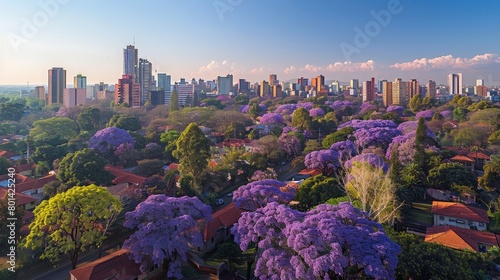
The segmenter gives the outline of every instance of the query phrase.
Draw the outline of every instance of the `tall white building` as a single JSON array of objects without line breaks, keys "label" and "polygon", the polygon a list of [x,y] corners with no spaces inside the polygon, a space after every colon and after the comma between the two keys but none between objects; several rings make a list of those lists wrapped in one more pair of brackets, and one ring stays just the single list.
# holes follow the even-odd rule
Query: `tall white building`
[{"label": "tall white building", "polygon": [[83,74],[78,74],[78,75],[74,77],[74,88],[85,89],[86,89],[87,85],[87,80],[86,76],[81,75]]},{"label": "tall white building", "polygon": [[477,79],[476,82],[476,86],[484,86],[484,79]]},{"label": "tall white building", "polygon": [[340,92],[340,86],[338,81],[333,81],[331,85],[331,91],[336,94]]},{"label": "tall white building", "polygon": [[[176,84],[174,87],[178,94],[178,100],[179,106],[185,106],[189,105],[188,102],[193,99],[194,94],[195,86],[191,84]],[[170,94],[169,97],[170,99]]]},{"label": "tall white building", "polygon": [[449,93],[450,95],[454,95],[458,94],[461,95],[463,86],[462,85],[462,73],[455,74],[451,73],[448,76],[448,81]]},{"label": "tall white building", "polygon": [[233,76],[229,74],[225,77],[218,76],[217,79],[217,93],[223,95],[229,95],[230,92],[233,85]]},{"label": "tall white building", "polygon": [[140,85],[141,91],[141,106],[145,104],[147,100],[152,89],[152,64],[146,59],[141,59],[143,58],[139,59],[139,79],[138,81]]}]

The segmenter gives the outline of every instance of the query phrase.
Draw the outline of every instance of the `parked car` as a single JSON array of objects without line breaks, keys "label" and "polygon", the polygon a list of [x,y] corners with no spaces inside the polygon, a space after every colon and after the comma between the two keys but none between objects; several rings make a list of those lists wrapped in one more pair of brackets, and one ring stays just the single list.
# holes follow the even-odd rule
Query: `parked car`
[{"label": "parked car", "polygon": [[224,200],[220,198],[216,200],[215,204],[218,206],[222,205],[223,203],[224,205]]},{"label": "parked car", "polygon": [[231,197],[234,195],[232,194],[234,193],[230,192],[226,194],[227,197]]}]

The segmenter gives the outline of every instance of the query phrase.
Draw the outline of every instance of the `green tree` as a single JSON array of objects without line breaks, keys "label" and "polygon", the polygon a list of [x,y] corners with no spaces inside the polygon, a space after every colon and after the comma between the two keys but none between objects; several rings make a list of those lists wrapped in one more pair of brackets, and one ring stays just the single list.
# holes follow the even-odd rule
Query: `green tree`
[{"label": "green tree", "polygon": [[258,103],[253,103],[250,107],[248,111],[248,114],[255,118],[261,114],[262,113],[262,109],[259,105]]},{"label": "green tree", "polygon": [[36,167],[35,170],[35,174],[38,176],[43,176],[47,175],[50,170],[50,165],[46,162],[38,162]]},{"label": "green tree", "polygon": [[249,103],[250,99],[246,94],[240,94],[238,95],[234,98],[235,104],[241,105],[245,105]]},{"label": "green tree", "polygon": [[246,129],[244,124],[240,122],[231,122],[231,123],[224,133],[226,138],[233,138],[242,139],[246,138]]},{"label": "green tree", "polygon": [[292,119],[292,125],[298,129],[300,131],[304,131],[312,128],[312,119],[308,111],[304,108],[300,107],[293,112]]},{"label": "green tree", "polygon": [[295,199],[299,201],[298,209],[302,211],[307,211],[316,206],[320,204],[325,203],[328,199],[340,197],[345,195],[344,189],[340,184],[336,178],[328,177],[322,175],[316,176],[305,179],[300,186]]},{"label": "green tree", "polygon": [[424,145],[427,138],[427,135],[425,121],[423,117],[420,117],[417,124],[414,147],[415,146],[414,162],[418,167],[420,170],[424,171],[425,169],[426,156],[425,149],[425,145]]},{"label": "green tree", "polygon": [[111,195],[105,187],[100,187],[93,185],[86,186],[74,187],[65,192],[56,195],[48,200],[42,201],[33,212],[35,217],[33,222],[30,225],[30,232],[25,241],[24,246],[30,249],[44,248],[44,252],[41,256],[42,259],[48,259],[54,262],[58,261],[62,255],[68,254],[73,270],[77,263],[79,254],[91,246],[101,244],[106,237],[104,234],[109,226],[109,220],[115,217],[116,213],[120,212],[122,208],[121,204],[118,199]]},{"label": "green tree", "polygon": [[342,141],[348,140],[350,134],[351,136],[354,131],[353,127],[348,126],[342,128],[331,134],[330,134],[323,139],[322,144],[322,146],[326,149],[330,149],[331,145],[337,142]]},{"label": "green tree", "polygon": [[113,176],[109,171],[105,170],[105,166],[107,163],[104,158],[93,149],[87,148],[73,153],[69,153],[60,161],[59,170],[57,174],[57,178],[68,186],[71,187],[78,185],[86,185],[92,183],[100,185],[110,185]]},{"label": "green tree", "polygon": [[210,142],[207,137],[203,134],[201,130],[196,123],[190,123],[181,134],[176,142],[176,150],[171,154],[179,160],[179,170],[181,177],[188,175],[192,176],[194,181],[194,186],[198,195],[203,192],[201,184],[202,179],[207,168],[209,157],[210,159]]},{"label": "green tree", "polygon": [[453,115],[454,119],[458,120],[459,121],[465,121],[468,113],[468,110],[466,108],[458,107],[457,108],[453,110]]},{"label": "green tree", "polygon": [[419,112],[422,108],[422,100],[420,96],[420,95],[416,94],[418,95],[413,96],[410,100],[409,105],[410,110],[414,113],[415,113]]},{"label": "green tree", "polygon": [[179,132],[178,131],[174,129],[170,129],[160,135],[160,142],[165,144],[165,152],[168,159],[172,158],[172,153],[176,148],[176,144],[177,140],[180,136]]},{"label": "green tree", "polygon": [[69,118],[59,117],[52,117],[52,118],[41,120],[36,121],[33,123],[33,127],[30,131],[29,134],[35,141],[41,138],[48,136],[58,136],[62,138],[68,140],[77,136],[78,132],[78,128],[75,122]]},{"label": "green tree", "polygon": [[21,222],[24,215],[24,211],[19,207],[11,206],[8,202],[15,198],[15,194],[6,191],[4,197],[0,197],[0,253],[5,252],[12,244],[9,237],[12,236],[10,227],[8,227],[11,221],[8,220],[8,218],[16,218],[17,220],[13,229],[15,233],[13,236],[18,239],[13,240],[17,243],[20,236],[20,231],[22,224]]},{"label": "green tree", "polygon": [[107,125],[107,127],[112,127],[112,126],[120,128],[129,131],[135,131],[140,130],[142,126],[140,121],[137,117],[128,115],[114,115],[109,121]]},{"label": "green tree", "polygon": [[0,175],[9,173],[8,172],[8,169],[12,164],[9,160],[3,157],[0,157]]},{"label": "green tree", "polygon": [[77,118],[77,122],[79,125],[81,130],[94,132],[100,129],[101,113],[101,112],[98,108],[92,107],[86,107],[83,111],[79,113]]},{"label": "green tree", "polygon": [[8,121],[6,120],[15,121],[19,121],[22,117],[24,113],[25,101],[23,100],[15,100],[17,101],[12,101],[4,102],[0,103],[0,121]]},{"label": "green tree", "polygon": [[171,92],[170,105],[170,111],[178,111],[179,109],[179,98],[178,93],[175,89]]},{"label": "green tree", "polygon": [[483,168],[484,172],[483,176],[480,177],[478,181],[480,186],[487,189],[492,190],[500,190],[500,156],[498,155],[492,155],[490,161],[486,162]]},{"label": "green tree", "polygon": [[429,171],[429,175],[427,176],[427,180],[431,186],[435,188],[449,190],[454,183],[459,185],[475,187],[477,186],[478,182],[477,176],[468,168],[459,163],[443,163],[437,167],[433,168]]},{"label": "green tree", "polygon": [[163,164],[161,160],[157,159],[145,159],[137,162],[138,164],[136,169],[136,173],[140,175],[145,177],[149,177],[159,173],[162,169]]}]

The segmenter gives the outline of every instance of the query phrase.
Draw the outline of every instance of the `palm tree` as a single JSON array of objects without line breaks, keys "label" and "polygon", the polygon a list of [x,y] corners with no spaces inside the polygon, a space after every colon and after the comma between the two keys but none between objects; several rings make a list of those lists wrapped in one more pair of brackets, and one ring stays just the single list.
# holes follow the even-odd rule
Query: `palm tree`
[{"label": "palm tree", "polygon": [[499,189],[500,187],[500,155],[492,155],[490,161],[486,162],[483,168],[484,172],[484,176],[480,177],[478,181],[480,186],[484,187],[485,188],[490,188]]}]

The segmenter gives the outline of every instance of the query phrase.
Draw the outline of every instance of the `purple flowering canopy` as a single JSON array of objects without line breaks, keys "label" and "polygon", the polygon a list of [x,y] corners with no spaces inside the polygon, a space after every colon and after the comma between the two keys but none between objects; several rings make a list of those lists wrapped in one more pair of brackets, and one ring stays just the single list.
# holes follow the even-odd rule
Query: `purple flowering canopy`
[{"label": "purple flowering canopy", "polygon": [[124,242],[123,248],[129,250],[134,261],[141,264],[140,268],[142,272],[147,272],[152,263],[162,267],[165,260],[168,265],[167,272],[167,276],[182,279],[181,266],[181,260],[187,261],[187,253],[191,246],[200,247],[204,244],[198,220],[203,219],[207,222],[212,219],[211,210],[210,206],[203,204],[197,197],[170,197],[163,195],[150,195],[145,201],[140,203],[134,211],[126,213],[124,226],[128,228],[137,230]]},{"label": "purple flowering canopy", "polygon": [[120,144],[116,149],[114,153],[116,156],[121,155],[126,153],[134,149],[134,146],[130,143],[125,142],[125,143]]},{"label": "purple flowering canopy", "polygon": [[314,108],[309,110],[309,113],[311,117],[323,117],[325,114],[324,110],[321,108]]},{"label": "purple flowering canopy", "polygon": [[[404,134],[413,133],[415,133],[418,125],[418,121],[408,121],[400,124],[397,128],[400,131]],[[426,126],[426,135],[431,138],[435,140],[436,140],[436,136],[434,132]]]},{"label": "purple flowering canopy", "polygon": [[291,132],[298,132],[297,128],[293,126],[285,126],[282,131],[282,134],[287,134]]},{"label": "purple flowering canopy", "polygon": [[261,117],[260,122],[262,124],[282,124],[284,123],[284,119],[283,118],[280,114],[276,113],[266,113]]},{"label": "purple flowering canopy", "polygon": [[310,110],[313,108],[314,104],[311,102],[301,102],[297,104],[298,106],[299,107],[304,108],[304,109],[309,111]]},{"label": "purple flowering canopy", "polygon": [[379,156],[375,154],[371,153],[367,153],[363,154],[360,154],[345,162],[344,167],[349,170],[352,166],[353,162],[365,162],[376,168],[382,168],[383,171],[387,173],[389,165]]},{"label": "purple flowering canopy", "polygon": [[274,169],[270,168],[267,168],[267,169],[263,171],[261,170],[256,170],[253,174],[249,180],[250,181],[259,181],[267,179],[271,179],[273,180],[277,178],[277,174]]},{"label": "purple flowering canopy", "polygon": [[393,105],[391,105],[387,107],[386,112],[390,113],[392,112],[397,113],[400,117],[403,114],[404,110],[405,109],[401,106]]},{"label": "purple flowering canopy", "polygon": [[134,146],[134,138],[126,131],[122,129],[115,127],[109,127],[104,129],[97,131],[92,137],[89,142],[89,146],[93,149],[98,150],[101,154],[106,154],[110,151],[114,151],[122,144],[127,143],[133,146]]},{"label": "purple flowering canopy", "polygon": [[235,202],[236,207],[251,211],[255,211],[256,209],[261,208],[272,202],[286,204],[293,200],[296,190],[282,182],[277,180],[265,179],[266,180],[254,181],[242,186],[233,192],[233,202]]},{"label": "purple flowering canopy", "polygon": [[356,146],[354,142],[349,140],[345,140],[347,141],[340,141],[335,143],[331,145],[330,150],[333,150],[339,153],[339,160],[343,162],[349,159],[350,159],[358,154],[358,151]]},{"label": "purple flowering canopy", "polygon": [[[416,132],[411,132],[409,133],[395,137],[391,143],[390,143],[386,152],[386,158],[391,159],[391,153],[393,145],[397,145],[398,149],[398,156],[399,160],[402,165],[407,165],[413,162],[415,154],[415,144]],[[432,146],[426,146],[426,149],[437,153],[441,153],[438,147]]]},{"label": "purple flowering canopy", "polygon": [[356,130],[353,134],[355,138],[355,142],[358,146],[362,148],[373,147],[380,147],[384,149],[391,143],[394,137],[401,135],[400,131],[394,128],[382,127],[373,127],[375,128],[364,129],[366,128]]},{"label": "purple flowering canopy", "polygon": [[250,107],[249,105],[243,105],[238,108],[238,112],[245,113],[245,114],[249,112],[247,111],[251,108]]},{"label": "purple flowering canopy", "polygon": [[396,128],[398,126],[391,120],[360,120],[356,119],[347,122],[339,126],[338,129],[349,126],[353,127],[355,130],[365,128],[363,129],[368,129],[376,127]]},{"label": "purple flowering canopy", "polygon": [[330,107],[335,111],[338,111],[348,106],[352,107],[354,105],[349,101],[342,101],[338,100],[332,103],[329,101],[325,101],[325,105],[329,106]]},{"label": "purple flowering canopy", "polygon": [[306,155],[304,162],[305,166],[309,169],[320,169],[323,175],[328,176],[332,174],[336,170],[341,167],[340,160],[340,154],[336,151],[328,149],[329,150],[324,150],[314,151]]},{"label": "purple flowering canopy", "polygon": [[453,117],[453,112],[450,110],[445,110],[439,113],[445,118],[443,119],[452,119]]},{"label": "purple flowering canopy", "polygon": [[422,117],[426,120],[431,120],[434,114],[434,113],[430,108],[429,110],[425,110],[417,113],[415,117],[417,121],[420,117]]},{"label": "purple flowering canopy", "polygon": [[364,115],[371,111],[375,111],[377,110],[377,106],[370,104],[370,102],[365,102],[361,104],[359,113],[357,114],[362,115]]},{"label": "purple flowering canopy", "polygon": [[383,279],[394,279],[398,260],[397,256],[401,251],[400,246],[388,238],[380,224],[369,221],[366,214],[348,203],[342,203],[337,206],[322,204],[310,211],[304,213],[291,209],[286,206],[273,202],[253,212],[244,212],[238,222],[232,229],[236,241],[244,252],[250,244],[256,244],[258,248],[254,275],[262,279],[335,279],[339,277],[345,279],[362,279],[366,278]]},{"label": "purple flowering canopy", "polygon": [[295,156],[300,154],[301,150],[301,145],[300,141],[295,134],[284,134],[282,133],[278,139],[278,144],[281,146],[288,156]]},{"label": "purple flowering canopy", "polygon": [[262,112],[267,112],[268,111],[268,107],[267,106],[263,104],[259,104],[258,106],[259,106]]}]

